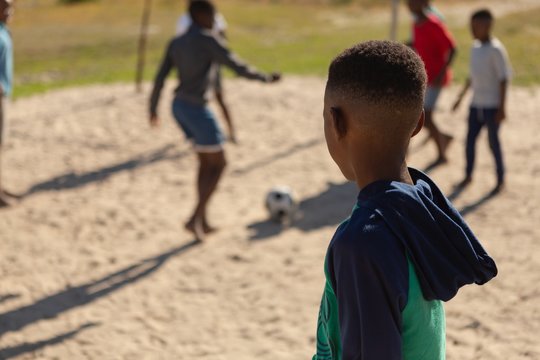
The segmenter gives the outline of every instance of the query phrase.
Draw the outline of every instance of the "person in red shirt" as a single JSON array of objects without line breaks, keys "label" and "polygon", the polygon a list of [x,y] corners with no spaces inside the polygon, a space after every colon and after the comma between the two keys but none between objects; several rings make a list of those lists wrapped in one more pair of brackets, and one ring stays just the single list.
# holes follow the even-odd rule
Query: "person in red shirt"
[{"label": "person in red shirt", "polygon": [[446,28],[440,18],[429,12],[429,0],[408,0],[408,6],[415,19],[413,27],[413,33],[412,46],[423,60],[426,70],[428,78],[428,83],[424,102],[425,118],[425,125],[429,132],[430,137],[436,142],[438,153],[438,158],[435,163],[439,164],[447,162],[446,149],[453,138],[451,135],[441,132],[436,125],[433,118],[433,112],[442,88],[448,84],[451,78],[450,66],[456,54],[456,47],[455,42],[452,36]]}]

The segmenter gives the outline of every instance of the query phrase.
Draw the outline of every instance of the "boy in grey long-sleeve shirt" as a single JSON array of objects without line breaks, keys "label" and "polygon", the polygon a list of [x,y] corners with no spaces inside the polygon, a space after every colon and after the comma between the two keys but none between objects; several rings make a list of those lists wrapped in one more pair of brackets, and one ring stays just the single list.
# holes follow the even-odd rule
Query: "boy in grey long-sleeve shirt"
[{"label": "boy in grey long-sleeve shirt", "polygon": [[198,203],[185,227],[194,234],[197,240],[203,240],[204,235],[215,230],[208,224],[206,217],[206,208],[208,201],[216,188],[226,163],[223,147],[224,137],[213,114],[207,106],[209,91],[216,75],[217,66],[221,64],[230,68],[236,73],[243,77],[268,83],[280,80],[280,74],[264,74],[248,66],[227,48],[223,41],[212,33],[215,11],[213,4],[207,0],[197,0],[191,2],[189,10],[193,23],[187,33],[172,40],[169,44],[155,80],[150,102],[150,125],[156,127],[159,123],[157,110],[160,94],[165,80],[170,71],[175,67],[180,84],[176,89],[173,104],[173,115],[188,139],[192,141],[200,163],[197,188],[199,197]]}]

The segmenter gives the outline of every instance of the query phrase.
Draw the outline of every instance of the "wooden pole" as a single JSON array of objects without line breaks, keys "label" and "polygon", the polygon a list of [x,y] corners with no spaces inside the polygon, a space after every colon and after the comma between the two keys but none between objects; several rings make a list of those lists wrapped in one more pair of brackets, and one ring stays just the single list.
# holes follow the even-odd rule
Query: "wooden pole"
[{"label": "wooden pole", "polygon": [[397,36],[398,16],[399,4],[399,0],[392,0],[392,12],[391,21],[390,36],[390,40],[394,40],[393,41],[397,40]]},{"label": "wooden pole", "polygon": [[152,4],[152,0],[144,0],[144,5],[141,23],[139,40],[138,47],[138,55],[136,73],[136,91],[141,93],[142,89],[142,83],[144,71],[145,64],[146,50],[146,46],[148,34],[148,30],[151,11]]}]

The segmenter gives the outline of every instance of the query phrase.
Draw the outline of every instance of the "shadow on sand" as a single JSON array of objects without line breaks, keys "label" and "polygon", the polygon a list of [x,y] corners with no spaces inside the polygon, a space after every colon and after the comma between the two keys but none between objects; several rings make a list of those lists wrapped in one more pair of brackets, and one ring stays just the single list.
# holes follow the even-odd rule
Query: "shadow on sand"
[{"label": "shadow on sand", "polygon": [[[194,240],[184,245],[177,247],[157,256],[146,259],[94,281],[68,288],[57,293],[38,300],[30,305],[0,314],[0,338],[6,333],[19,331],[27,326],[45,319],[54,318],[65,312],[80,306],[86,305],[140,280],[155,272],[173,257],[181,254],[200,243]],[[23,344],[15,347],[0,349],[1,359],[4,353],[21,355],[23,348],[33,352],[37,348],[61,342],[74,336],[80,331],[97,324],[85,324],[79,329],[56,337],[52,339],[32,344]]]},{"label": "shadow on sand", "polygon": [[318,138],[310,140],[303,143],[296,144],[286,149],[267,157],[259,159],[252,163],[241,168],[235,169],[232,173],[235,175],[243,175],[257,169],[268,165],[271,163],[290,156],[299,151],[324,143],[324,139]]},{"label": "shadow on sand", "polygon": [[99,323],[87,323],[74,330],[54,337],[50,339],[46,340],[39,341],[32,343],[25,342],[19,345],[11,347],[7,347],[3,349],[0,349],[0,359],[6,360],[9,359],[14,358],[27,353],[36,351],[46,347],[55,345],[59,344],[76,336],[81,332],[89,328],[94,327],[99,325]]},{"label": "shadow on sand", "polygon": [[461,208],[459,211],[463,217],[464,217],[473,212],[477,210],[491,200],[495,198],[495,197],[500,194],[498,192],[490,191],[484,195],[479,199],[476,201]]},{"label": "shadow on sand", "polygon": [[94,182],[103,181],[115,174],[123,171],[127,171],[142,167],[147,166],[160,161],[171,161],[179,159],[187,155],[190,152],[171,152],[175,147],[172,143],[165,146],[146,154],[142,154],[130,160],[99,169],[94,171],[78,174],[72,172],[57,176],[49,180],[33,185],[23,196],[28,196],[36,193],[48,191],[55,191],[78,188]]},{"label": "shadow on sand", "polygon": [[[340,184],[334,184],[330,183],[327,190],[311,198],[308,198],[300,202],[299,206],[300,218],[287,227],[272,220],[266,220],[253,223],[247,226],[251,232],[250,240],[264,240],[279,235],[285,228],[295,228],[307,232],[327,226],[335,226],[340,223],[349,216],[356,200],[357,189],[355,184],[347,182]],[[459,210],[463,217],[475,211],[498,195],[497,191],[491,190],[476,201],[463,207]],[[450,200],[455,200],[461,193],[464,189],[456,187],[453,193],[448,196]]]},{"label": "shadow on sand", "polygon": [[10,293],[6,294],[0,295],[0,304],[4,302],[8,302],[10,300],[15,299],[20,297],[20,294],[17,294]]},{"label": "shadow on sand", "polygon": [[[500,190],[496,187],[483,195],[477,200],[465,206],[460,209],[458,209],[462,216],[464,217],[473,212],[477,210],[488,202],[493,199],[500,194]],[[446,197],[452,202],[459,198],[467,187],[460,184],[454,185],[453,191]]]},{"label": "shadow on sand", "polygon": [[[296,228],[306,232],[318,229],[327,226],[333,226],[340,223],[349,216],[356,200],[357,191],[356,184],[349,182],[339,184],[329,183],[328,188],[323,192],[313,197],[302,200],[299,205],[299,210],[302,216],[291,224],[289,228]],[[263,240],[277,235],[284,229],[282,225],[270,220],[266,220],[251,224],[247,227],[253,232],[249,240]]]}]

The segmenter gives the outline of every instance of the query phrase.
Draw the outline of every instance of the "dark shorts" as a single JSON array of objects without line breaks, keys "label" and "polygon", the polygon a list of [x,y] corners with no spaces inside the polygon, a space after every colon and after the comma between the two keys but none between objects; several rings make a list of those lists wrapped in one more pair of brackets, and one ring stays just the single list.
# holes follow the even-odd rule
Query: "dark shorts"
[{"label": "dark shorts", "polygon": [[175,99],[172,106],[173,114],[178,124],[187,137],[194,145],[196,152],[218,152],[223,150],[224,136],[213,114],[207,106],[203,105],[196,105],[179,99]]}]

